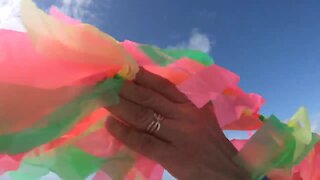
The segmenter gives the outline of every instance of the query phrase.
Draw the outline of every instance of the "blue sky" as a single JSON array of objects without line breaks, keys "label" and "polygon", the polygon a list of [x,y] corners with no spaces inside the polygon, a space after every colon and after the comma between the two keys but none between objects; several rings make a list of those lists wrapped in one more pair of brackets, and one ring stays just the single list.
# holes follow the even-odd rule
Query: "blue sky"
[{"label": "blue sky", "polygon": [[217,64],[227,68],[241,76],[241,87],[248,92],[255,92],[260,94],[268,101],[262,109],[262,113],[268,115],[273,113],[282,119],[286,119],[292,116],[300,106],[306,106],[313,120],[313,125],[315,129],[320,120],[320,23],[320,1],[314,1],[270,0],[266,1],[244,0],[240,1],[234,0],[206,0],[198,1],[186,0],[182,1],[164,0],[70,0],[37,0],[38,4],[44,9],[48,9],[49,5],[55,4],[69,14],[81,19],[96,26],[120,40],[127,39],[143,43],[152,44],[163,48],[168,47],[186,47],[204,50],[214,57]]},{"label": "blue sky", "polygon": [[[320,76],[320,42],[319,1],[291,1],[287,0],[279,1],[275,0],[263,1],[245,0],[241,1],[231,0],[218,1],[212,0],[203,0],[199,3],[189,0],[181,1],[163,0],[159,1],[151,0],[70,0],[37,0],[38,5],[45,9],[52,5],[57,5],[70,15],[74,16],[94,25],[118,39],[123,40],[127,39],[143,43],[152,44],[163,48],[168,47],[186,47],[204,50],[214,57],[217,64],[227,68],[241,76],[241,87],[248,92],[257,92],[266,98],[267,102],[262,109],[262,113],[269,115],[273,113],[277,115],[282,119],[287,119],[301,106],[306,106],[309,110],[311,116],[320,120],[320,83],[316,83]],[[6,24],[0,13],[0,29],[2,24]],[[18,2],[15,0],[0,0],[0,2],[5,1]],[[11,20],[6,22],[16,22]]]},{"label": "blue sky", "polygon": [[[241,86],[248,92],[257,92],[266,98],[267,102],[262,111],[265,115],[276,114],[282,119],[288,119],[301,106],[306,106],[312,116],[319,116],[320,110],[320,47],[320,10],[320,1],[292,1],[286,0],[280,1],[276,0],[262,1],[246,0],[240,1],[223,0],[225,1],[209,0],[195,1],[187,0],[181,1],[163,0],[159,1],[151,0],[92,0],[89,5],[85,5],[81,8],[86,11],[81,18],[85,21],[95,25],[120,40],[129,39],[134,41],[156,45],[163,48],[175,46],[184,47],[196,47],[201,46],[201,42],[210,45],[210,53],[215,59],[216,63],[233,71],[241,76]],[[56,1],[41,0],[41,6],[45,8]],[[195,41],[191,46],[189,41],[196,36]],[[209,45],[205,45],[202,49],[207,50]]]}]

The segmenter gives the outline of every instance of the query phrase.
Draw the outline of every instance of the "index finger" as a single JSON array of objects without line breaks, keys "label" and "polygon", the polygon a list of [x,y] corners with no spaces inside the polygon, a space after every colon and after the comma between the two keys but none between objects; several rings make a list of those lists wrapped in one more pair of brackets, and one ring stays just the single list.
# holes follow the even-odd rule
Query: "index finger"
[{"label": "index finger", "polygon": [[164,96],[168,99],[174,102],[179,103],[185,103],[189,102],[188,98],[181,92],[177,89],[175,85],[170,82],[170,81],[159,76],[148,71],[141,67],[139,72],[138,72],[134,81],[138,84],[146,88],[152,89],[153,90]]}]

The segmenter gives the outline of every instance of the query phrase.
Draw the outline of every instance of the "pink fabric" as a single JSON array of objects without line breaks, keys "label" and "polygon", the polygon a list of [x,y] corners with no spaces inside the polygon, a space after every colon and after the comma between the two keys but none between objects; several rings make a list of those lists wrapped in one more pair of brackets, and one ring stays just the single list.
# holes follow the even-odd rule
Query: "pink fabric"
[{"label": "pink fabric", "polygon": [[294,172],[300,176],[303,180],[315,179],[316,180],[320,179],[320,143],[317,143],[314,148],[309,154],[299,165],[294,168]]},{"label": "pink fabric", "polygon": [[[135,164],[135,168],[144,175],[145,179],[152,180],[161,180],[164,170],[160,165],[153,161],[143,157],[140,157],[136,163]],[[158,165],[155,165],[156,164]]]},{"label": "pink fabric", "polygon": [[240,140],[242,139],[232,139],[231,142],[236,148],[238,151],[242,149],[245,144],[246,144],[248,140],[246,139]]},{"label": "pink fabric", "polygon": [[18,169],[20,165],[20,158],[16,158],[6,155],[0,155],[0,175],[1,175],[7,172],[8,171],[13,171]]},{"label": "pink fabric", "polygon": [[240,79],[237,75],[223,68],[216,65],[211,65],[213,66],[208,67],[197,73],[184,82],[182,84],[178,85],[178,89],[186,95],[187,95],[190,100],[199,108],[203,107],[207,103],[211,100],[214,100],[220,94],[228,87],[237,85]]},{"label": "pink fabric", "polygon": [[42,88],[54,89],[75,83],[84,78],[92,75],[105,72],[105,76],[112,75],[112,68],[105,66],[98,66],[86,64],[75,63],[61,59],[54,59],[38,52],[33,47],[31,39],[24,33],[6,30],[0,30],[0,82],[17,84],[20,85],[25,85]]},{"label": "pink fabric", "polygon": [[121,144],[117,141],[107,132],[105,128],[103,128],[91,134],[90,134],[86,137],[82,138],[80,141],[76,142],[76,144],[81,150],[85,151],[85,152],[97,157],[106,157],[111,156],[118,152],[123,146],[122,144]]},{"label": "pink fabric", "polygon": [[93,178],[93,180],[112,180],[112,179],[109,175],[102,171],[98,171],[100,172],[97,172]]},{"label": "pink fabric", "polygon": [[222,128],[228,130],[254,130],[260,127],[262,123],[256,115],[265,101],[262,97],[256,94],[247,94],[244,92],[237,86],[240,79],[237,75],[223,68],[216,65],[213,65],[204,69],[200,68],[199,71],[182,83],[178,85],[178,89],[182,92],[199,108],[203,107],[207,102],[212,101],[214,105],[214,109],[219,123]]},{"label": "pink fabric", "polygon": [[[232,123],[238,121],[242,123],[244,121],[248,121],[240,128],[246,128],[246,130],[250,130],[257,129],[262,123],[257,117],[252,115],[256,115],[262,106],[266,102],[260,95],[254,94],[247,94],[237,87],[232,87],[234,88],[229,88],[227,93],[218,95],[217,98],[213,102],[215,106],[214,109],[218,120],[220,125],[224,129],[233,129],[228,127],[228,125],[232,127]],[[253,123],[248,125],[247,123]],[[247,111],[248,115],[245,114]]]},{"label": "pink fabric", "polygon": [[121,43],[122,45],[131,55],[138,63],[138,64],[142,66],[149,65],[154,65],[153,61],[139,49],[139,45],[138,43],[127,40]]},{"label": "pink fabric", "polygon": [[[77,24],[73,21],[61,15],[54,10],[53,11],[55,19],[46,14],[31,1],[22,1],[21,9],[22,19],[33,45],[37,52],[57,60],[70,62],[71,63],[84,64],[100,68],[111,68],[118,72],[123,69],[128,71],[130,69],[134,73],[138,70],[136,62],[131,57],[125,50],[117,40],[96,28],[88,24],[81,23]],[[131,74],[125,71],[122,75],[130,76]],[[124,65],[130,67],[125,69]]]},{"label": "pink fabric", "polygon": [[199,72],[205,69],[206,67],[206,66],[198,62],[188,58],[182,58],[167,66],[173,68],[174,68],[183,72],[187,73],[189,76],[194,75]]},{"label": "pink fabric", "polygon": [[158,66],[152,65],[144,65],[143,67],[147,70],[164,78],[167,79],[171,82],[176,85],[183,83],[189,78],[196,73],[206,68],[205,67],[205,66],[193,60],[191,60],[187,58],[182,58],[165,67]]},{"label": "pink fabric", "polygon": [[[40,21],[30,21],[30,30],[38,31],[38,25],[45,31],[54,30],[53,37],[41,31],[31,34],[34,42],[27,34],[4,30],[0,30],[0,82],[18,85],[25,85],[47,89],[55,89],[68,86],[93,84],[105,78],[112,76],[118,72],[123,64],[130,63],[132,56],[138,64],[176,84],[179,90],[185,94],[199,109],[211,101],[214,105],[214,110],[220,125],[223,129],[252,130],[259,128],[262,123],[258,118],[258,112],[265,101],[262,97],[256,94],[247,94],[238,87],[240,77],[224,68],[214,65],[208,67],[187,58],[183,58],[166,67],[155,66],[151,59],[138,48],[139,44],[129,41],[119,43],[111,37],[106,35],[94,28],[81,23],[61,13],[58,9],[53,7],[50,14],[60,22],[52,21],[48,27]],[[108,171],[109,175],[101,171],[94,177],[110,179],[111,175],[119,173],[111,170],[119,170],[121,174],[129,172],[125,179],[131,180],[141,176],[147,179],[157,180],[162,178],[163,169],[160,165],[142,156],[136,155],[114,139],[104,128],[99,130],[74,143],[75,145],[84,151],[98,157],[105,157],[113,155],[124,149],[132,161],[106,165],[102,170]],[[46,148],[51,149],[57,147],[69,140],[83,133],[84,127],[89,127],[104,118],[109,113],[100,109],[87,117],[63,137],[47,144]],[[299,166],[295,167],[295,177],[300,176],[307,179],[314,178],[319,179],[320,175],[317,169],[320,165],[320,155],[319,144]],[[21,115],[26,117],[33,116],[38,109],[44,106],[43,101],[57,101],[56,107],[66,101],[67,96],[59,101],[60,94],[66,95],[70,91],[61,91],[58,97],[51,95],[52,99],[44,99],[38,96],[39,101],[35,102],[30,101],[28,105],[19,111],[13,108],[4,110],[15,110],[16,114],[12,112],[7,114],[13,115],[2,119],[22,119]],[[9,92],[7,87],[0,83],[0,92],[9,96],[0,97],[1,101],[8,106],[13,101],[17,102],[16,95],[28,95],[27,88],[21,93],[13,93],[11,87]],[[0,155],[0,164],[7,164],[0,167],[0,173],[16,169],[21,159]],[[244,146],[247,140],[231,140],[235,147],[239,150]],[[67,26],[63,28],[71,31],[61,31],[57,25],[62,22]],[[24,121],[21,126],[22,128],[33,123]],[[29,93],[38,95],[47,91],[39,93],[31,89]],[[12,121],[16,126],[20,128],[18,121]],[[91,52],[87,44],[94,45]],[[31,111],[24,111],[31,107],[37,107]],[[276,175],[284,175],[281,170]],[[78,88],[70,89],[73,93]],[[253,153],[248,153],[251,158]],[[261,148],[261,156],[264,154]],[[30,17],[33,17],[31,12]]]},{"label": "pink fabric", "polygon": [[[79,147],[86,152],[98,157],[102,157],[111,156],[118,152],[124,147],[116,140],[103,128],[103,129],[91,134],[84,138],[80,141],[75,144]],[[147,159],[142,156],[140,156],[131,171],[136,170],[140,173],[146,178],[152,180],[161,180],[164,169],[155,162]],[[144,54],[142,52],[138,47],[137,43],[129,41],[126,41],[120,44],[128,51],[141,66],[146,65],[150,65],[154,64],[152,60]],[[57,8],[53,7],[51,10],[51,15],[66,23],[76,24],[80,22],[67,16],[60,12]],[[98,180],[102,179],[108,179],[110,178],[106,173],[99,172],[94,178]],[[130,178],[130,171],[126,178],[126,179],[130,180],[136,178],[136,172]],[[87,80],[88,81],[82,80],[84,82],[92,82],[92,78]],[[98,117],[93,117],[87,118],[98,119]],[[100,116],[104,113],[101,111]],[[83,122],[88,122],[87,120]]]}]

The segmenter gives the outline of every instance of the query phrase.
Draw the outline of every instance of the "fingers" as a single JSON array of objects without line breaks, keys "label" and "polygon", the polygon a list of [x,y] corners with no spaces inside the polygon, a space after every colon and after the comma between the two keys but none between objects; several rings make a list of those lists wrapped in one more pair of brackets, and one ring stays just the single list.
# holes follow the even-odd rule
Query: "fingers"
[{"label": "fingers", "polygon": [[159,76],[149,72],[142,68],[141,67],[139,72],[138,72],[136,77],[134,81],[138,84],[146,88],[149,88],[157,92],[172,101],[178,103],[184,103],[189,102],[189,101],[186,96],[177,89],[176,86],[166,79],[163,78]]},{"label": "fingers", "polygon": [[[119,103],[115,105],[109,106],[108,109],[111,113],[126,123],[135,128],[141,131],[145,131],[149,125],[151,123],[155,120],[154,113],[153,111],[147,108],[145,108],[139,105],[122,98],[121,98]],[[170,127],[171,121],[168,119],[164,119],[161,123],[161,127],[158,132],[157,131],[154,135],[162,139],[169,141],[172,139],[170,139],[172,132],[172,128]]]},{"label": "fingers", "polygon": [[108,117],[107,121],[106,122],[106,127],[111,134],[117,139],[123,143],[131,149],[148,157],[151,159],[157,160],[161,159],[162,156],[163,158],[163,153],[166,153],[169,147],[169,145],[165,142],[153,136],[137,131],[122,124],[122,123],[111,117]]},{"label": "fingers", "polygon": [[149,89],[138,85],[134,83],[126,83],[123,87],[120,93],[121,97],[139,105],[143,107],[148,108],[169,118],[169,117],[173,117],[177,113],[175,112],[179,106],[168,100],[168,99],[161,95]]}]

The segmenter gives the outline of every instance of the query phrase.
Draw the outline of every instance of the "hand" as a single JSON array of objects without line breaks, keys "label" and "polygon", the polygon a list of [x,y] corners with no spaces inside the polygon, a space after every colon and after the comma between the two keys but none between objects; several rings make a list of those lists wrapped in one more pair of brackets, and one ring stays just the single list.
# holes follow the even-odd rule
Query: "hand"
[{"label": "hand", "polygon": [[[119,104],[106,108],[116,117],[109,117],[106,123],[106,127],[113,136],[133,150],[145,156],[158,162],[174,176],[179,179],[248,179],[246,173],[232,161],[237,151],[224,135],[218,124],[213,112],[213,107],[210,103],[200,110],[192,104],[175,86],[168,81],[141,68],[134,82],[129,82],[125,84],[120,93],[121,100]],[[151,134],[146,132],[147,127],[155,120],[154,113],[161,115],[164,119],[160,122],[161,126],[159,130]]]}]

